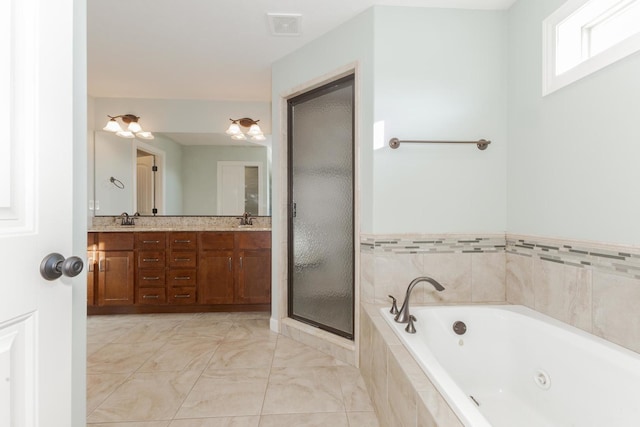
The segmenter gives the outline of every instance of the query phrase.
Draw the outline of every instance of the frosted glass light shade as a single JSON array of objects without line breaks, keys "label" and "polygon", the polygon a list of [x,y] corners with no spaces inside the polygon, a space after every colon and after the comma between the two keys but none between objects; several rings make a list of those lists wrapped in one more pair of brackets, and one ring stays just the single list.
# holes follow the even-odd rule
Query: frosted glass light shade
[{"label": "frosted glass light shade", "polygon": [[252,136],[252,138],[251,139],[255,141],[264,141],[266,138],[262,133],[257,135]]},{"label": "frosted glass light shade", "polygon": [[252,124],[247,133],[247,134],[251,136],[260,135],[262,134],[262,132],[260,128],[257,124]]},{"label": "frosted glass light shade", "polygon": [[111,132],[118,132],[122,131],[122,129],[119,124],[115,119],[110,119],[106,125],[103,129],[103,130]]},{"label": "frosted glass light shade", "polygon": [[236,135],[241,134],[240,126],[236,123],[231,123],[231,124],[227,130],[226,133],[230,135]]},{"label": "frosted glass light shade", "polygon": [[133,138],[135,138],[135,136],[132,132],[128,131],[121,130],[121,131],[116,132],[116,135],[120,137],[132,139]]},{"label": "frosted glass light shade", "polygon": [[232,135],[231,138],[235,140],[245,140],[247,139],[245,135],[242,133],[237,133],[239,134]]},{"label": "frosted glass light shade", "polygon": [[154,139],[154,135],[151,132],[147,131],[143,131],[141,132],[137,132],[135,136],[142,139],[148,140],[152,140]]},{"label": "frosted glass light shade", "polygon": [[129,123],[128,129],[130,132],[137,133],[141,131],[142,131],[142,129],[139,123],[133,121]]}]

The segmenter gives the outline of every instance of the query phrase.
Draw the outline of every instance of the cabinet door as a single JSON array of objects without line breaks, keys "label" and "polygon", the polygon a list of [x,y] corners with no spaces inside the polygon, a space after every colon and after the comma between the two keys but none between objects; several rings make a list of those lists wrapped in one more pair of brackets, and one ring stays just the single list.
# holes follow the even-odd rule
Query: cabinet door
[{"label": "cabinet door", "polygon": [[233,303],[234,278],[233,267],[233,251],[201,251],[199,260],[197,282],[199,290],[198,293],[198,302],[201,304],[228,304]]},{"label": "cabinet door", "polygon": [[112,305],[126,305],[133,304],[134,300],[134,253],[131,251],[101,251],[99,254],[98,290],[97,301],[99,306]]},{"label": "cabinet door", "polygon": [[237,267],[237,275],[235,303],[270,303],[271,299],[271,251],[263,249],[261,250],[247,250],[239,251],[239,257]]}]

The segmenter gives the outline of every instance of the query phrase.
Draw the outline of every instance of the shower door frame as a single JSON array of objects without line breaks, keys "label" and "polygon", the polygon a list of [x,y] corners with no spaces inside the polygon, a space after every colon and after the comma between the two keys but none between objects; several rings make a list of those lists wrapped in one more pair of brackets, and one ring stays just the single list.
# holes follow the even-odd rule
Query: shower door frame
[{"label": "shower door frame", "polygon": [[[358,328],[356,322],[356,313],[359,302],[357,292],[357,273],[359,265],[356,253],[358,247],[356,237],[359,234],[357,216],[358,209],[357,204],[357,169],[358,165],[357,158],[358,153],[357,146],[357,74],[355,70],[348,72],[325,81],[321,84],[302,91],[286,100],[286,106],[287,152],[286,156],[287,172],[287,273],[287,295],[286,300],[287,316],[292,319],[318,328],[355,342],[356,332]],[[351,222],[352,230],[351,237],[352,245],[351,261],[352,265],[351,278],[352,303],[351,324],[352,333],[345,332],[327,325],[293,314],[293,278],[294,272],[293,219],[295,210],[293,196],[293,126],[291,101],[302,99],[312,99],[335,90],[335,86],[347,81],[351,81],[352,91],[352,107],[351,152],[352,156],[351,163],[351,192],[352,196],[351,209]]]}]

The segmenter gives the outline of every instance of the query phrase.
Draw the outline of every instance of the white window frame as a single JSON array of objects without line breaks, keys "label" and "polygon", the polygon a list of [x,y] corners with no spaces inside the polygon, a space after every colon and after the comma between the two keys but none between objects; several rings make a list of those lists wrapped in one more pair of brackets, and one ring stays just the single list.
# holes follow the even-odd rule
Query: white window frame
[{"label": "white window frame", "polygon": [[[556,69],[558,25],[591,0],[569,0],[543,21],[543,50],[542,95],[545,96],[554,92],[559,89],[587,76],[615,62],[640,50],[640,33],[635,34],[595,55],[587,58],[561,74],[557,74]],[[585,22],[583,29],[591,23]],[[588,32],[583,32],[583,36]]]}]

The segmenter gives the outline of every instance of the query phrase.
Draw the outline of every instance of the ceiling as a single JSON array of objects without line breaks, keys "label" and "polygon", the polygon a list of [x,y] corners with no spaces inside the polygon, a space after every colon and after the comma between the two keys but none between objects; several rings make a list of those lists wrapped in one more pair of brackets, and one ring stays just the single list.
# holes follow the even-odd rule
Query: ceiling
[{"label": "ceiling", "polygon": [[[94,97],[224,100],[266,102],[271,100],[271,64],[275,61],[352,18],[373,5],[464,8],[473,9],[506,9],[516,0],[217,0],[88,0],[88,93]],[[301,13],[301,36],[272,36],[268,24],[267,13]]]}]

